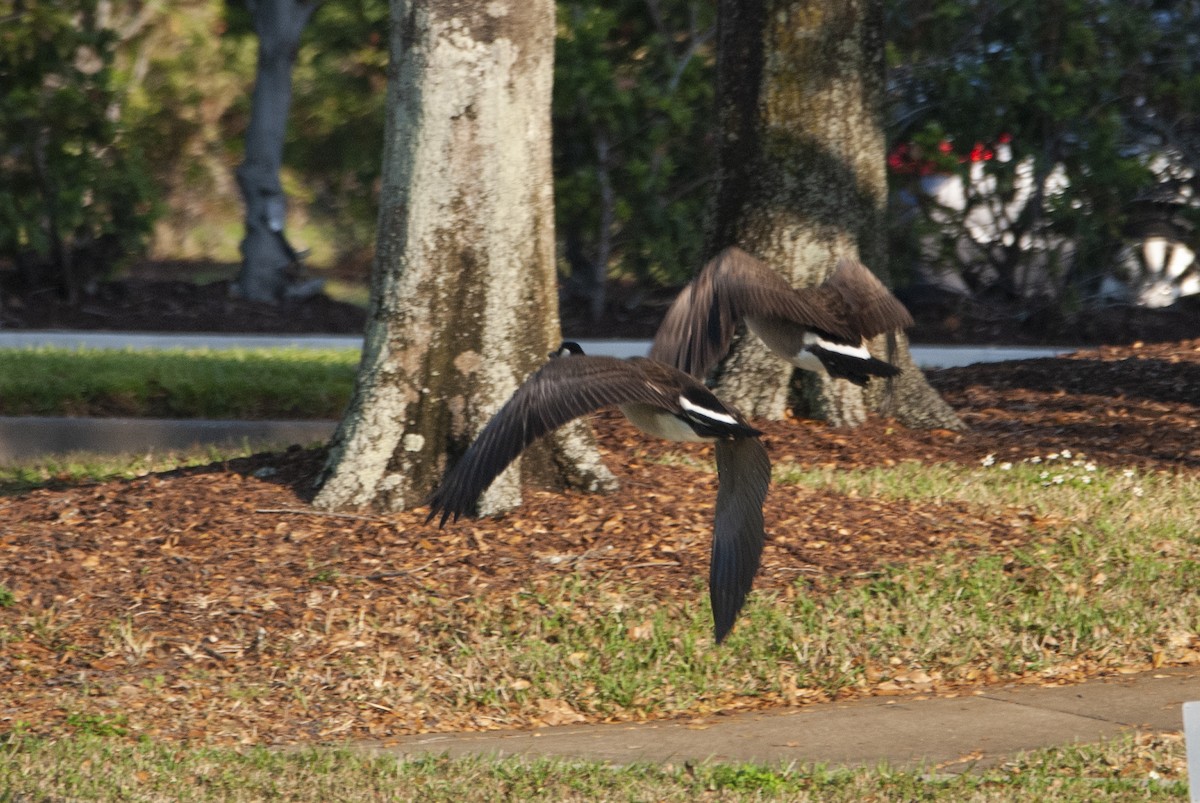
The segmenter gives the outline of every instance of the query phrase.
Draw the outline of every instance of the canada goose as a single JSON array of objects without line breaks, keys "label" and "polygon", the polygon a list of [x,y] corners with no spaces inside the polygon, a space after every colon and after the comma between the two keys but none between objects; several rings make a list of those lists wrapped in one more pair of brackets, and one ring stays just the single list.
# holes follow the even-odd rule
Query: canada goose
[{"label": "canada goose", "polygon": [[440,513],[440,526],[470,511],[484,490],[533,441],[573,419],[613,404],[639,429],[665,439],[679,441],[714,441],[719,480],[710,568],[710,591],[716,641],[720,643],[731,629],[749,591],[760,560],[764,540],[762,508],[770,478],[770,462],[757,430],[748,424],[737,410],[719,400],[711,391],[687,374],[641,356],[628,359],[585,355],[578,344],[567,341],[551,357],[550,361],[528,378],[488,424],[427,500],[430,508],[427,523]]},{"label": "canada goose", "polygon": [[674,300],[657,332],[649,356],[702,379],[728,350],[737,324],[740,320],[772,351],[798,367],[847,379],[864,386],[871,376],[889,377],[900,373],[897,367],[869,355],[864,339],[913,325],[913,320],[905,308],[860,261],[843,257],[821,286],[796,289],[765,264],[739,248],[730,246],[716,255]]}]

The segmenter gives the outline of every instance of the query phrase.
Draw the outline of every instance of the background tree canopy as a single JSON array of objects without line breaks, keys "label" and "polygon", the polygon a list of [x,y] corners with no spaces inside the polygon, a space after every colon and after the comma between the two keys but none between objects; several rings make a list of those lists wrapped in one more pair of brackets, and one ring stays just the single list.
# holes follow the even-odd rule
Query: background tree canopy
[{"label": "background tree canopy", "polygon": [[[1191,217],[1200,158],[1200,0],[1054,0],[887,0],[892,140],[911,161],[891,171],[894,190],[913,190],[925,173],[989,176],[966,205],[986,203],[980,192],[1005,199],[1012,235],[990,249],[962,249],[963,212],[906,207],[891,250],[895,275],[912,274],[920,261],[967,275],[974,290],[1021,294],[1022,260],[1041,260],[1057,299],[1075,299],[1113,266],[1135,200],[1168,193]],[[100,275],[145,246],[157,257],[208,257],[236,262],[241,206],[232,177],[240,152],[254,71],[255,41],[240,3],[202,0],[163,4],[133,0],[40,2],[17,5],[0,26],[0,73],[7,89],[0,101],[0,258],[29,270],[54,266],[56,284],[78,287],[81,271]],[[554,103],[556,196],[561,268],[573,288],[603,302],[601,277],[619,275],[648,286],[679,284],[700,264],[705,214],[713,172],[713,0],[560,1]],[[289,228],[319,266],[371,250],[378,190],[386,65],[386,2],[327,0],[310,23],[295,68],[295,93],[285,158],[285,188],[293,202]],[[1010,202],[1031,175],[1032,198]],[[1003,135],[1012,159],[992,159]]]}]

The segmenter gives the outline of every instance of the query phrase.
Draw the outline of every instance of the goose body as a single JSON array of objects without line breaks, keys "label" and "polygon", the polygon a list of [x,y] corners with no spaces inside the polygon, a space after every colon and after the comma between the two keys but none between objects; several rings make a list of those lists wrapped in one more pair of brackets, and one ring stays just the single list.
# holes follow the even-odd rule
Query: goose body
[{"label": "goose body", "polygon": [[826,373],[864,386],[871,376],[895,376],[900,369],[871,355],[864,344],[867,338],[913,325],[906,308],[859,261],[843,257],[825,282],[815,287],[795,289],[768,266],[739,248],[730,247],[717,254],[679,295],[668,310],[652,344],[650,357],[698,377],[704,377],[728,350],[738,323],[742,321],[771,351],[801,369]]},{"label": "goose body", "polygon": [[719,480],[710,571],[710,592],[717,643],[730,631],[749,591],[760,560],[764,539],[762,508],[770,478],[770,461],[755,429],[736,411],[688,374],[653,360],[637,357],[626,360],[585,355],[577,344],[566,341],[547,364],[530,376],[487,425],[430,496],[428,521],[441,514],[440,526],[471,511],[486,488],[529,444],[573,419],[607,406],[616,406],[640,431],[672,441],[715,441]]}]

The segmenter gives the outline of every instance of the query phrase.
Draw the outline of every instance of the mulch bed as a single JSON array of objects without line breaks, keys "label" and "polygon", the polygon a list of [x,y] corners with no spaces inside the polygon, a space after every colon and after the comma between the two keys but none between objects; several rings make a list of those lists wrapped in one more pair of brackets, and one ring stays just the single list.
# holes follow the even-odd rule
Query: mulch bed
[{"label": "mulch bed", "polygon": [[0,281],[0,329],[56,329],[92,331],[211,332],[266,334],[362,334],[367,316],[362,308],[319,295],[303,300],[274,305],[249,301],[231,296],[227,279],[198,285],[187,281],[129,279],[103,283],[77,306],[71,305],[50,290],[31,294],[4,293]]},{"label": "mulch bed", "polygon": [[[557,721],[552,717],[480,716],[421,706],[379,708],[368,703],[370,680],[352,673],[356,655],[381,645],[354,639],[353,616],[393,617],[398,624],[387,645],[403,662],[408,638],[420,638],[408,596],[419,591],[449,600],[508,594],[553,583],[567,572],[619,577],[638,588],[694,588],[706,575],[716,475],[658,462],[667,453],[712,461],[707,447],[646,442],[617,414],[603,412],[593,418],[599,441],[624,490],[608,496],[530,491],[522,508],[495,519],[464,521],[441,530],[425,525],[423,510],[383,516],[325,516],[305,509],[323,453],[296,449],[129,480],[42,489],[0,499],[0,581],[13,595],[13,604],[0,610],[0,633],[37,633],[0,650],[0,732],[20,721],[51,732],[84,708],[126,714],[135,732],[163,738],[282,743]],[[912,431],[881,419],[849,432],[801,419],[763,424],[772,460],[846,469],[911,461],[977,464],[988,455],[1011,461],[1068,450],[1098,463],[1167,472],[1191,472],[1200,468],[1200,338],[1172,343],[1099,348],[1067,358],[984,365],[933,372],[930,379],[970,426],[970,432]],[[963,503],[888,503],[792,486],[772,488],[764,511],[770,537],[756,589],[787,589],[800,574],[819,584],[848,581],[890,563],[925,559],[948,549],[998,554],[1037,539],[1050,524],[1027,511],[977,508]],[[426,698],[453,694],[454,678],[424,678]],[[287,690],[242,700],[237,688]]]}]

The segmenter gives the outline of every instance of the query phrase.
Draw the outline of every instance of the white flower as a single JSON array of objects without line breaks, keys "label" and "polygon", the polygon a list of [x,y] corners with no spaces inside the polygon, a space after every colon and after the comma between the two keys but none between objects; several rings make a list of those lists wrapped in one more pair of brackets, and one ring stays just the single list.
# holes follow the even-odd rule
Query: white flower
[{"label": "white flower", "polygon": [[1133,495],[1139,498],[1144,495],[1144,489],[1140,486],[1135,486],[1132,490]]},{"label": "white flower", "polygon": [[1042,471],[1039,476],[1039,479],[1046,479],[1050,476],[1049,475],[1048,471]]},{"label": "white flower", "polygon": [[1092,462],[1087,462],[1084,466],[1085,470],[1089,472],[1094,472],[1097,470],[1097,466]]},{"label": "white flower", "polygon": [[983,458],[981,462],[983,467],[988,467],[992,466],[995,462],[995,454],[988,454]]},{"label": "white flower", "polygon": [[1081,478],[1083,483],[1086,484],[1090,484],[1092,481],[1092,477],[1088,476],[1085,476]]},{"label": "white flower", "polygon": [[1054,460],[1058,459],[1059,455],[1056,453],[1051,453],[1046,456],[1047,461],[1048,460]]},{"label": "white flower", "polygon": [[1041,462],[1041,457],[1037,456],[1033,456],[1035,457],[1029,458],[1029,462],[1036,464]]},{"label": "white flower", "polygon": [[1126,468],[1123,472],[1123,477],[1128,478],[1132,478],[1135,474],[1134,470]]},{"label": "white flower", "polygon": [[1002,462],[999,466],[1000,470],[1008,471],[1012,469],[1012,462]]},{"label": "white flower", "polygon": [[1068,449],[1063,449],[1060,453],[1063,458],[1071,459],[1073,453]]},{"label": "white flower", "polygon": [[1064,475],[1055,475],[1053,479],[1054,484],[1063,484],[1065,480]]}]

